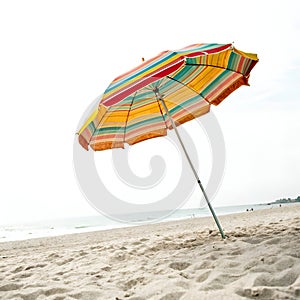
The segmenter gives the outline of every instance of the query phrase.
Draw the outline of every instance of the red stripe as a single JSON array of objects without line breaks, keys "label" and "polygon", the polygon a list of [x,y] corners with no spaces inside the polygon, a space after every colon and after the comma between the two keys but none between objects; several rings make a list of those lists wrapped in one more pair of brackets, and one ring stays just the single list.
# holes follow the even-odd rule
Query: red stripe
[{"label": "red stripe", "polygon": [[237,67],[237,71],[243,74],[243,69],[242,68],[245,58],[246,57],[241,56],[240,60]]},{"label": "red stripe", "polygon": [[[208,98],[213,98],[216,94],[220,94],[231,85],[232,83],[228,85],[228,83],[234,80],[234,82],[239,78],[243,77],[243,75],[236,73],[234,73],[229,76],[231,77],[229,77],[219,85],[218,84],[218,88],[211,91],[206,97],[210,102],[210,99]],[[225,89],[224,88],[225,86]]]},{"label": "red stripe", "polygon": [[[175,63],[181,61],[179,60],[183,60],[183,57],[178,57],[178,58],[171,61],[170,63],[162,65],[162,66],[157,69],[155,69],[151,72],[146,75],[148,77],[152,76],[154,74],[158,73],[166,68],[170,67]],[[121,92],[127,88],[130,87],[143,80],[146,77],[143,77],[133,82],[132,83],[125,86],[124,87],[117,90],[113,93],[103,100],[103,103],[111,98],[115,97],[113,96]],[[104,96],[103,99],[105,96],[104,94]]]},{"label": "red stripe", "polygon": [[174,72],[184,64],[184,60],[181,56],[180,58],[176,59],[172,64],[177,61],[178,61],[176,64],[171,66],[167,68],[163,67],[161,71],[157,72],[157,70],[148,75],[147,76],[140,79],[125,87],[121,90],[110,96],[106,99],[100,102],[106,106],[110,106],[115,104],[119,102],[136,91],[148,85],[149,84],[154,82]]}]

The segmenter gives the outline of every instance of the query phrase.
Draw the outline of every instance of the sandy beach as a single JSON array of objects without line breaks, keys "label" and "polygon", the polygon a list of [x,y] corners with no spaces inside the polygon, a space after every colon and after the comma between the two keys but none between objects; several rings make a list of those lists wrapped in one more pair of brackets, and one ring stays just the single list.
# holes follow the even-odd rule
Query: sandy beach
[{"label": "sandy beach", "polygon": [[73,299],[96,299],[165,300],[178,299],[182,300],[203,299],[300,299],[300,205],[288,206],[235,214],[220,217],[221,224],[229,238],[222,240],[211,217],[140,226],[127,228],[13,242],[0,243],[0,299],[48,299],[52,300]]}]

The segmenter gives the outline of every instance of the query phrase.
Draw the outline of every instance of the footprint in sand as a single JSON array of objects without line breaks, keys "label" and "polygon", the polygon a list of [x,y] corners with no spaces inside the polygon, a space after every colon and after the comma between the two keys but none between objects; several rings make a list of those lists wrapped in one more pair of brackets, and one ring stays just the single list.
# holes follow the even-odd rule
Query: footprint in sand
[{"label": "footprint in sand", "polygon": [[18,290],[22,288],[22,285],[13,283],[8,283],[10,284],[5,284],[0,286],[0,291],[3,292],[9,291]]},{"label": "footprint in sand", "polygon": [[298,276],[298,274],[297,274],[291,270],[285,272],[283,272],[275,277],[270,277],[270,276],[266,274],[262,274],[257,277],[254,282],[253,286],[267,286],[271,287],[278,286],[287,286],[291,285],[297,280]]},{"label": "footprint in sand", "polygon": [[55,253],[51,253],[48,257],[49,258],[59,258],[60,257],[57,253],[53,252]]},{"label": "footprint in sand", "polygon": [[93,250],[99,250],[103,249],[103,246],[95,245],[96,246],[91,246],[90,249]]},{"label": "footprint in sand", "polygon": [[298,300],[300,297],[300,286],[299,288],[295,288],[294,293]]},{"label": "footprint in sand", "polygon": [[288,255],[292,257],[297,258],[299,259],[300,257],[300,253],[297,251],[291,251],[293,252],[289,252],[285,254]]},{"label": "footprint in sand", "polygon": [[143,242],[149,241],[149,239],[147,238],[143,238],[138,241]]},{"label": "footprint in sand", "polygon": [[25,289],[36,288],[43,288],[48,287],[43,284],[35,283],[29,283],[31,284],[24,285],[22,289],[25,290]]},{"label": "footprint in sand", "polygon": [[265,241],[264,244],[271,245],[273,245],[281,243],[282,239],[277,237],[273,238],[272,238]]},{"label": "footprint in sand", "polygon": [[79,257],[86,256],[88,253],[83,250],[80,250],[78,254],[76,255]]},{"label": "footprint in sand", "polygon": [[108,272],[112,269],[112,266],[108,265],[104,265],[104,266],[100,268],[102,270]]},{"label": "footprint in sand", "polygon": [[232,261],[232,257],[229,257],[227,260],[224,256],[223,262],[222,260],[219,265],[220,266],[227,269],[228,268],[234,268],[240,265],[240,263],[236,261]]},{"label": "footprint in sand", "polygon": [[277,271],[282,271],[293,267],[295,263],[296,260],[294,258],[290,257],[285,257],[283,258],[282,258],[275,263],[275,267]]},{"label": "footprint in sand", "polygon": [[258,262],[257,259],[255,259],[248,261],[244,266],[244,270],[246,271],[255,267],[256,267]]},{"label": "footprint in sand", "polygon": [[63,296],[57,296],[54,298],[51,299],[55,300],[66,300],[67,298],[66,297],[62,295]]},{"label": "footprint in sand", "polygon": [[158,300],[178,300],[183,296],[184,292],[173,292],[165,295],[161,298]]},{"label": "footprint in sand", "polygon": [[71,290],[63,288],[52,288],[48,289],[43,292],[47,297],[50,296],[58,294],[63,294],[71,291]]},{"label": "footprint in sand", "polygon": [[239,249],[236,249],[234,250],[230,252],[229,251],[229,255],[233,255],[234,256],[238,255],[242,255],[243,253],[244,252]]},{"label": "footprint in sand", "polygon": [[273,265],[278,261],[278,257],[273,255],[269,256],[268,256],[264,259],[264,263],[268,265]]},{"label": "footprint in sand", "polygon": [[255,238],[242,239],[242,241],[250,244],[255,244],[253,245],[258,244],[259,244],[263,241],[265,240],[263,238],[259,238],[253,237]]},{"label": "footprint in sand", "polygon": [[214,254],[210,254],[207,256],[203,258],[210,261],[214,261],[218,259],[219,257]]},{"label": "footprint in sand", "polygon": [[134,246],[141,245],[143,243],[139,241],[136,241],[131,244]]},{"label": "footprint in sand", "polygon": [[189,288],[189,283],[186,281],[178,281],[174,284],[177,286],[186,290],[190,289]]},{"label": "footprint in sand", "polygon": [[61,280],[61,278],[57,277],[53,277],[52,280],[57,282]]},{"label": "footprint in sand", "polygon": [[12,271],[10,272],[13,273],[18,273],[22,271],[23,271],[24,268],[21,266],[18,267]]},{"label": "footprint in sand", "polygon": [[57,262],[57,265],[60,266],[61,266],[70,262],[74,260],[73,258],[67,258],[69,259],[64,259]]},{"label": "footprint in sand", "polygon": [[139,284],[139,285],[144,281],[144,277],[140,277],[133,279],[126,282],[122,284],[123,290],[126,291],[130,290],[130,289]]},{"label": "footprint in sand", "polygon": [[61,276],[65,274],[66,273],[68,272],[60,271],[56,273],[55,274],[55,275]]},{"label": "footprint in sand", "polygon": [[275,270],[273,265],[269,265],[264,264],[260,265],[257,265],[251,268],[250,269],[252,273],[260,273],[264,272],[269,273],[273,273]]},{"label": "footprint in sand", "polygon": [[207,269],[212,268],[212,262],[206,260],[204,261],[203,262],[199,264],[195,264],[193,268],[193,270],[197,271],[198,270]]},{"label": "footprint in sand", "polygon": [[15,294],[12,294],[12,297],[14,297],[9,299],[22,299],[27,300],[36,299],[40,299],[41,294],[43,293],[43,290],[37,289],[39,290],[29,291],[22,291],[21,293],[19,292]]},{"label": "footprint in sand", "polygon": [[189,267],[191,264],[187,262],[174,262],[170,264],[169,267],[175,270],[179,270],[180,271],[185,269]]},{"label": "footprint in sand", "polygon": [[102,293],[97,291],[90,291],[84,290],[76,293],[68,294],[68,296],[69,296],[76,299],[104,299]]},{"label": "footprint in sand", "polygon": [[208,279],[209,275],[210,275],[211,271],[206,271],[208,272],[205,272],[199,276],[197,277],[196,281],[199,283],[203,282]]},{"label": "footprint in sand", "polygon": [[30,272],[19,272],[21,273],[16,273],[18,274],[13,277],[16,279],[21,279],[30,277],[34,274]]},{"label": "footprint in sand", "polygon": [[205,284],[204,290],[221,289],[222,289],[227,285],[232,283],[235,281],[236,281],[242,277],[242,275],[230,274],[219,274],[218,276],[213,279],[206,285]]}]

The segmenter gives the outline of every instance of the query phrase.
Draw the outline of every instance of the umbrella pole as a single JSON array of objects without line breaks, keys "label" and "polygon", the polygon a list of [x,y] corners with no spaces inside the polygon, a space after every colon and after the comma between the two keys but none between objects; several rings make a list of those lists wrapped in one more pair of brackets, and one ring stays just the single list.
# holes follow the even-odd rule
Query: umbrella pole
[{"label": "umbrella pole", "polygon": [[189,163],[197,181],[197,182],[200,187],[210,210],[218,228],[223,239],[227,238],[226,237],[221,226],[212,206],[211,205],[207,195],[203,186],[195,169],[191,160],[183,143],[180,136],[174,121],[170,114],[170,113],[163,99],[159,94],[160,93],[156,93],[156,95],[161,102],[174,129],[178,139],[183,149],[187,159]]}]

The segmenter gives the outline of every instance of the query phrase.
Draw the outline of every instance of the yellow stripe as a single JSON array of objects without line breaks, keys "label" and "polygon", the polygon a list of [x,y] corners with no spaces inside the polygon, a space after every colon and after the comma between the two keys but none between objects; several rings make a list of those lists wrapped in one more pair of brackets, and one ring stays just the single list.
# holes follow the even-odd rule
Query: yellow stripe
[{"label": "yellow stripe", "polygon": [[257,54],[243,52],[235,48],[234,47],[234,52],[241,55],[245,57],[253,60],[258,61],[258,57]]},{"label": "yellow stripe", "polygon": [[96,108],[90,116],[86,121],[78,132],[79,136],[87,126],[94,120],[97,115],[98,111],[98,107],[96,107]]}]

